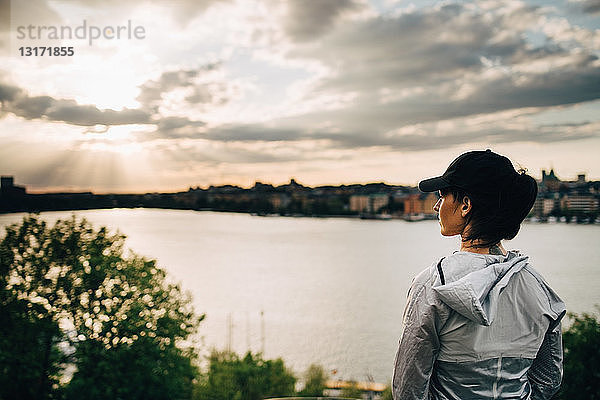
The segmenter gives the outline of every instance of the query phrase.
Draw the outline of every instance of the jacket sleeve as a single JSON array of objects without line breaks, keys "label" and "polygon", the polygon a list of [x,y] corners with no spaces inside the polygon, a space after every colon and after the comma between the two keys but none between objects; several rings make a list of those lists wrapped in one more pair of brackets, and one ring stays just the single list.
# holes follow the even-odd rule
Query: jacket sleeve
[{"label": "jacket sleeve", "polygon": [[436,360],[439,348],[439,339],[438,334],[444,319],[447,319],[449,312],[446,305],[437,299],[437,295],[432,289],[432,272],[428,272],[429,277],[425,279],[420,279],[423,274],[419,275],[414,281],[409,293],[403,319],[403,330],[399,342],[399,346],[395,360],[395,366],[392,380],[393,396],[395,400],[423,400],[428,398],[430,380],[434,364]]},{"label": "jacket sleeve", "polygon": [[559,321],[553,328],[549,329],[544,338],[543,342],[529,371],[528,376],[532,389],[532,400],[542,400],[551,399],[560,387],[563,373],[563,354],[561,325]]}]

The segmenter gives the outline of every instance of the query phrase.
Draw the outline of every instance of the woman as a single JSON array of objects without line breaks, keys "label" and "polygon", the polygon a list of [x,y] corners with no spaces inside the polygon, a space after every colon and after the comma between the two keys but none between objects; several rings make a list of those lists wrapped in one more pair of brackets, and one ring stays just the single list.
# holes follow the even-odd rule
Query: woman
[{"label": "woman", "polygon": [[464,153],[454,160],[443,175],[420,182],[419,187],[424,192],[440,191],[440,198],[434,208],[439,214],[441,234],[445,236],[461,235],[461,247],[459,251],[434,263],[415,278],[410,289],[403,319],[403,328],[396,357],[393,381],[393,392],[395,400],[430,399],[550,399],[559,388],[562,376],[562,343],[560,322],[565,312],[565,305],[528,261],[528,257],[516,250],[506,251],[500,240],[514,238],[519,231],[520,225],[531,209],[537,196],[537,182],[523,171],[516,172],[508,158],[487,150]]}]

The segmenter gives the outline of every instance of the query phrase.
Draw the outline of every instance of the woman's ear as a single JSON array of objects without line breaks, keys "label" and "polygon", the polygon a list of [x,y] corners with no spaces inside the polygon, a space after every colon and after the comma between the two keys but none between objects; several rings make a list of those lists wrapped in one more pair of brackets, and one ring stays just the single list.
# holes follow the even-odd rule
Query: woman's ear
[{"label": "woman's ear", "polygon": [[461,209],[461,216],[464,218],[468,215],[472,208],[472,205],[471,200],[468,196],[464,196],[462,200]]}]

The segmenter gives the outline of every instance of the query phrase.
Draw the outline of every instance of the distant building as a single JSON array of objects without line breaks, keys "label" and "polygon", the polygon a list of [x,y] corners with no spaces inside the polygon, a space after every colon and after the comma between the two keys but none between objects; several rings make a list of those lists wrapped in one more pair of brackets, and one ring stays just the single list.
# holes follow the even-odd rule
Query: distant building
[{"label": "distant building", "polygon": [[423,214],[428,215],[434,215],[437,213],[433,208],[438,200],[438,196],[433,193],[413,193],[415,194],[410,194],[404,198],[404,214],[407,215]]},{"label": "distant building", "polygon": [[375,213],[380,212],[381,209],[389,204],[389,196],[386,194],[373,194],[369,196],[370,204],[370,211],[371,213]]},{"label": "distant building", "polygon": [[599,199],[591,194],[580,195],[578,194],[571,194],[563,196],[561,200],[561,206],[563,210],[567,210],[570,212],[575,214],[584,213],[588,214],[593,213],[597,213],[599,210]]},{"label": "distant building", "polygon": [[350,209],[351,211],[360,212],[367,212],[368,208],[368,202],[369,196],[365,195],[354,195],[350,196]]},{"label": "distant building", "polygon": [[439,198],[436,194],[432,193],[425,193],[421,195],[422,206],[423,208],[423,213],[427,215],[436,215],[437,213],[433,208],[437,202]]},{"label": "distant building", "polygon": [[282,194],[272,194],[269,198],[270,202],[272,205],[274,210],[280,210],[284,209],[289,205],[291,201],[291,197],[284,193]]},{"label": "distant building", "polygon": [[0,196],[7,198],[12,198],[24,196],[26,193],[25,187],[14,185],[14,176],[0,176]]},{"label": "distant building", "polygon": [[284,185],[281,185],[277,187],[278,189],[283,190],[290,193],[301,192],[309,191],[312,189],[310,188],[298,183],[294,178],[291,178],[289,183]]},{"label": "distant building", "polygon": [[408,215],[415,214],[419,214],[423,212],[423,206],[420,200],[420,194],[416,193],[414,194],[410,194],[404,198],[404,214]]},{"label": "distant building", "polygon": [[532,210],[534,215],[541,217],[547,216],[555,212],[560,211],[561,206],[560,204],[559,193],[540,193],[537,198],[535,202]]},{"label": "distant building", "polygon": [[542,206],[541,214],[545,216],[549,215],[558,208],[559,204],[558,199],[552,198],[545,198],[547,199],[543,199]]},{"label": "distant building", "polygon": [[542,180],[539,188],[543,191],[549,191],[553,192],[559,190],[561,183],[560,179],[556,176],[554,171],[552,168],[548,174],[545,170],[542,170]]},{"label": "distant building", "polygon": [[386,207],[389,203],[389,196],[386,194],[371,194],[369,195],[352,195],[350,198],[350,210],[361,213],[369,213],[374,214],[379,212],[381,208]]}]

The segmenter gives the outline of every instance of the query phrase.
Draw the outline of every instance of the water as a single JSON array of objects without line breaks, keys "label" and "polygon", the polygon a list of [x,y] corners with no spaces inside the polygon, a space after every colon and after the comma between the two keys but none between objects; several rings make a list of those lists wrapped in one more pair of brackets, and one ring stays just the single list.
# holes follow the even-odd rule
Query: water
[{"label": "water", "polygon": [[[172,278],[192,293],[196,310],[208,314],[200,329],[204,352],[213,347],[223,349],[229,345],[229,317],[232,322],[231,347],[239,352],[264,350],[266,358],[281,357],[299,375],[310,363],[317,362],[329,370],[337,370],[336,378],[363,380],[370,374],[378,382],[389,382],[401,324],[401,317],[412,276],[459,247],[457,238],[441,238],[437,221],[418,222],[304,218],[256,217],[245,214],[143,209],[115,209],[71,212],[47,212],[40,215],[49,222],[74,215],[87,217],[96,227],[103,225],[127,234],[127,246],[138,253],[158,260]],[[598,263],[600,259],[600,226],[553,224],[525,224],[516,239],[506,243],[505,247],[522,249],[530,255],[533,264],[565,301],[570,312],[594,311],[594,304],[600,304],[600,273]],[[0,215],[0,226],[20,221],[23,214]]]}]

